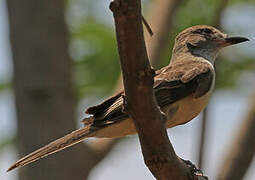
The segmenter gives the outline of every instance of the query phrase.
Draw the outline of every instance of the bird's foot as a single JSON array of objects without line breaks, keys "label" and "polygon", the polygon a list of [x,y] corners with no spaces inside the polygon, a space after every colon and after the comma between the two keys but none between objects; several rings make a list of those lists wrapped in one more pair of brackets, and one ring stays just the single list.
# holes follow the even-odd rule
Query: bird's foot
[{"label": "bird's foot", "polygon": [[199,176],[207,178],[208,177],[203,176],[203,172],[194,165],[191,161],[187,160],[185,160],[181,158],[181,159],[188,167],[191,171],[191,173],[197,176]]}]

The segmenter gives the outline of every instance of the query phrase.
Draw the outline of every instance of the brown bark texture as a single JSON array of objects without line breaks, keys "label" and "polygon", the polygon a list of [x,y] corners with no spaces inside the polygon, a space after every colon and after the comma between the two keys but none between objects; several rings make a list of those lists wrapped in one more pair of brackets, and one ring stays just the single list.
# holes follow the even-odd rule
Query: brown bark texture
[{"label": "brown bark texture", "polygon": [[110,3],[110,8],[113,12],[115,22],[117,39],[123,77],[125,93],[125,106],[124,110],[133,118],[138,134],[145,162],[145,163],[152,173],[157,179],[172,179],[176,180],[185,179],[198,179],[198,177],[193,175],[187,167],[176,155],[167,135],[164,123],[165,121],[165,116],[160,111],[156,103],[152,87],[154,72],[151,68],[148,58],[145,45],[141,19],[141,2],[138,0],[115,0]]},{"label": "brown bark texture", "polygon": [[217,179],[220,180],[239,180],[244,179],[245,174],[247,171],[254,157],[255,151],[255,145],[254,141],[255,133],[255,94],[254,92],[250,100],[252,100],[249,111],[247,115],[241,125],[237,135],[235,139],[229,149],[230,149],[229,153],[227,155],[223,164],[222,165],[221,171]]},{"label": "brown bark texture", "polygon": [[[172,29],[173,23],[175,16],[175,15],[183,1],[184,0],[162,0],[158,1],[159,0],[151,2],[151,8],[150,8],[148,17],[149,17],[148,21],[149,25],[153,30],[153,38],[149,33],[145,33],[145,37],[146,46],[148,50],[148,55],[150,62],[152,66],[157,68],[160,64],[161,56],[166,48],[169,42],[170,37],[169,36]],[[120,92],[123,88],[122,74],[119,78],[115,88],[114,92]],[[97,140],[97,142],[104,142],[104,140]],[[111,140],[115,142],[114,138]],[[111,141],[107,141],[107,142],[111,142]]]},{"label": "brown bark texture", "polygon": [[[13,55],[14,73],[14,88],[18,122],[17,127],[17,144],[19,157],[23,156],[44,145],[68,133],[76,128],[75,121],[75,108],[76,102],[72,87],[72,62],[68,52],[68,48],[69,34],[64,19],[64,14],[66,1],[60,1],[40,0],[36,1],[30,0],[7,0],[10,30],[10,37]],[[46,158],[30,165],[19,170],[19,179],[22,180],[46,180],[54,180],[59,179],[64,180],[77,179],[86,179],[91,169],[110,151],[111,147],[109,146],[98,151],[94,151],[82,144],[80,144],[71,149]]]}]

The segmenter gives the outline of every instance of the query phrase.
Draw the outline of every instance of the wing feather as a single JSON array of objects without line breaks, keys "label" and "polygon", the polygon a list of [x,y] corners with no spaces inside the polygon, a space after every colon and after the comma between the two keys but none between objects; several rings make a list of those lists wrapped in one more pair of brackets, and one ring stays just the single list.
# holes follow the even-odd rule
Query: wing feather
[{"label": "wing feather", "polygon": [[[186,62],[178,62],[169,65],[155,72],[157,74],[154,80],[154,88],[156,99],[158,104],[161,108],[177,101],[194,93],[195,98],[199,97],[207,93],[212,85],[213,75],[213,70],[210,64],[205,62],[195,61],[189,61],[188,63]],[[114,123],[128,118],[128,114],[122,112],[123,104],[123,99],[124,91],[108,99],[101,104],[88,109],[87,112],[93,115],[94,119],[93,118],[92,126],[100,127],[110,125]],[[88,119],[88,121],[92,119]],[[86,120],[84,123],[86,124]]]}]

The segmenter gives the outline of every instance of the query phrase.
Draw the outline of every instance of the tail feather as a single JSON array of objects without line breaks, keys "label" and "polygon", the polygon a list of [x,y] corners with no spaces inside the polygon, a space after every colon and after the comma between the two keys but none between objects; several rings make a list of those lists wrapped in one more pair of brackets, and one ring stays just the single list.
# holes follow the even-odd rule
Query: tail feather
[{"label": "tail feather", "polygon": [[12,165],[7,171],[7,172],[12,170],[18,167],[21,167],[29,164],[42,158],[59,151],[83,141],[83,140],[91,135],[95,130],[93,130],[90,126],[86,126],[86,127],[81,128],[63,137],[58,139],[39,149],[33,152],[22,158]]}]

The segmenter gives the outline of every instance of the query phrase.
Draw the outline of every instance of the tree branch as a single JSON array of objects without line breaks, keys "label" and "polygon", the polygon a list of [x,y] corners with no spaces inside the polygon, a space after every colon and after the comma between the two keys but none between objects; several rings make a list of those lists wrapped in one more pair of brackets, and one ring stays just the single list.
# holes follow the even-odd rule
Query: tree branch
[{"label": "tree branch", "polygon": [[150,66],[145,46],[141,19],[141,4],[140,0],[114,0],[110,5],[110,9],[113,11],[115,22],[118,46],[119,53],[121,62],[121,66],[123,74],[123,79],[125,91],[125,110],[133,119],[138,133],[145,162],[152,173],[157,179],[173,179],[178,180],[183,179],[197,179],[180,159],[176,155],[167,135],[165,127],[165,117],[161,112],[156,103],[152,86],[153,86],[153,82],[154,72]]},{"label": "tree branch", "polygon": [[[162,53],[168,45],[169,35],[172,29],[172,26],[175,15],[183,0],[161,0],[159,1],[153,1],[152,4],[149,16],[149,25],[153,28],[153,32],[154,34],[152,38],[148,33],[145,33],[145,38],[146,46],[148,49],[148,54],[150,62],[154,68],[159,66]],[[119,92],[123,89],[122,76],[120,76],[115,89],[115,92]],[[118,143],[113,143],[117,140],[114,139],[110,139],[112,140],[107,140],[108,145],[110,146],[105,149],[111,148]],[[104,144],[105,140],[96,140],[95,141],[99,145],[102,141]]]}]

